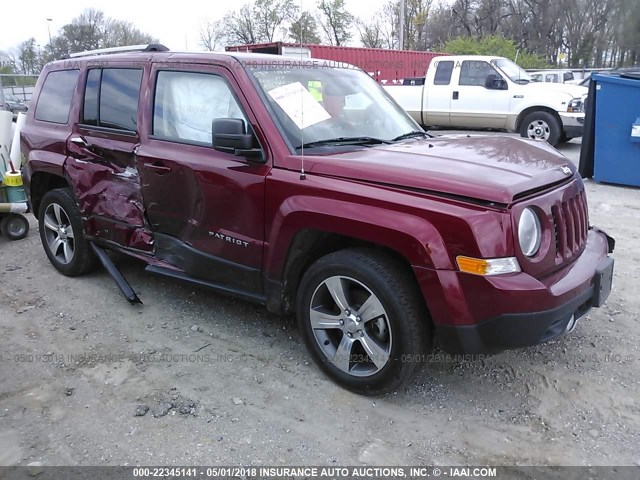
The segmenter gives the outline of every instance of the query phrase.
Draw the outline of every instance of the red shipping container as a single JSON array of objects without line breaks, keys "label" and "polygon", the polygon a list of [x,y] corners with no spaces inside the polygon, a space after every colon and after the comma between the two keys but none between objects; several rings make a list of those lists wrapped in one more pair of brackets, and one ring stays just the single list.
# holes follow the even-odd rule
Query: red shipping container
[{"label": "red shipping container", "polygon": [[384,84],[402,83],[402,79],[424,77],[431,61],[434,57],[446,54],[433,52],[402,50],[393,50],[378,48],[368,48],[287,43],[281,42],[243,45],[226,47],[226,51],[262,53],[284,55],[301,58],[313,58],[331,60],[355,65],[371,75],[377,81]]}]

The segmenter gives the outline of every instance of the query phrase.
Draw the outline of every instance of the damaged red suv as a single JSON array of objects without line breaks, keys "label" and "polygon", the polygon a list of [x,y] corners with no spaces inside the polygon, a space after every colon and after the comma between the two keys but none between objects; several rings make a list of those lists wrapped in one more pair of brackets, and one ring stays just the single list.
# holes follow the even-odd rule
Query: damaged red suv
[{"label": "damaged red suv", "polygon": [[614,240],[590,224],[583,181],[568,160],[544,142],[501,136],[429,136],[367,74],[355,68],[326,61],[252,54],[174,53],[155,45],[139,52],[100,54],[93,52],[47,65],[40,77],[20,142],[29,162],[23,174],[33,209],[37,212],[43,247],[53,266],[65,275],[80,275],[92,268],[104,248],[146,261],[146,270],[267,305],[269,312],[294,314],[313,360],[337,383],[358,393],[377,394],[398,388],[415,374],[434,338],[455,352],[492,352],[541,343],[569,332],[590,308],[602,305],[611,290]]}]

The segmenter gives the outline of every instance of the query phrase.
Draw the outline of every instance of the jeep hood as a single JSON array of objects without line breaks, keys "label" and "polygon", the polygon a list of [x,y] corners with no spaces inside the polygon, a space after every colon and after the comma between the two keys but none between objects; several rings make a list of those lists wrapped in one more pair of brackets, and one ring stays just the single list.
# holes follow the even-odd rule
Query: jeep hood
[{"label": "jeep hood", "polygon": [[570,178],[577,171],[570,161],[545,142],[504,136],[444,136],[428,139],[412,140],[396,144],[376,146],[355,151],[324,156],[309,156],[304,159],[307,173],[325,175],[393,186],[441,193],[503,204],[509,204],[526,192],[534,191]]}]

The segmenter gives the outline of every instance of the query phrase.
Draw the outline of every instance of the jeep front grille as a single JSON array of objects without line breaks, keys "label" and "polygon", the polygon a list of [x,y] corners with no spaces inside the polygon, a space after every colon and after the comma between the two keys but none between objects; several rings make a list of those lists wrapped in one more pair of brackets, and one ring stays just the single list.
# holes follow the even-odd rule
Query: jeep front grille
[{"label": "jeep front grille", "polygon": [[583,251],[586,242],[589,224],[588,219],[588,211],[585,192],[582,189],[577,195],[565,201],[559,202],[552,206],[552,213],[555,237],[556,255],[556,264],[573,258]]}]

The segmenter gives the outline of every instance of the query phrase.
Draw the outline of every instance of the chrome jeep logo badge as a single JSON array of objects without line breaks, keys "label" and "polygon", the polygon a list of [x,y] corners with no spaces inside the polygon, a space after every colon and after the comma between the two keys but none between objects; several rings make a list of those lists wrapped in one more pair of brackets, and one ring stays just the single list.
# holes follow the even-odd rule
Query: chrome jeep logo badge
[{"label": "chrome jeep logo badge", "polygon": [[571,175],[571,170],[568,166],[564,165],[560,167],[561,171],[566,175]]}]

